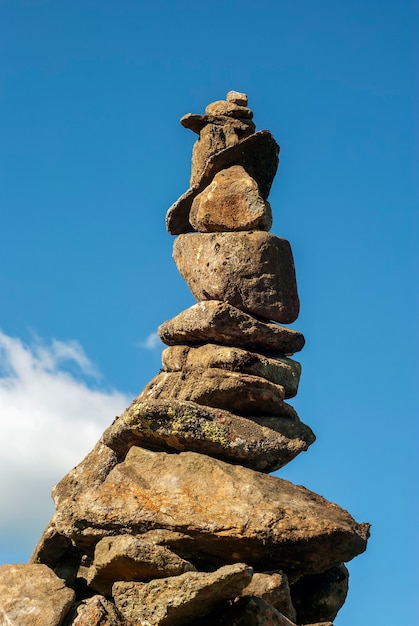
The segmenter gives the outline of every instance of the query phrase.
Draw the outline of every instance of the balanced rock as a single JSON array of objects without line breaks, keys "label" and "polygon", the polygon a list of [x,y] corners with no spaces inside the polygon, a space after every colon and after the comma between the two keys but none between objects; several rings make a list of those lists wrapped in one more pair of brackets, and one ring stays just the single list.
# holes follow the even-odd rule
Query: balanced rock
[{"label": "balanced rock", "polygon": [[[236,143],[216,152],[205,161],[205,165],[196,165],[197,170],[203,168],[198,180],[169,208],[166,218],[166,226],[169,233],[176,235],[189,232],[193,230],[188,218],[194,198],[210,184],[217,173],[231,166],[241,165],[256,182],[263,199],[267,199],[278,165],[279,146],[269,131],[263,130],[245,137]],[[244,122],[230,118],[234,124]],[[205,156],[208,152],[207,146],[204,148]],[[224,125],[221,130],[225,132]],[[204,157],[200,160],[204,161]]]},{"label": "balanced rock", "polygon": [[211,612],[212,608],[225,599],[234,599],[250,581],[253,573],[252,569],[243,564],[228,565],[210,573],[188,572],[179,576],[156,580],[146,583],[118,582],[114,584],[112,591],[117,607],[131,624],[140,624],[146,626],[182,626],[201,616]]},{"label": "balanced rock", "polygon": [[272,215],[271,208],[268,202],[262,198],[255,180],[249,176],[242,166],[232,166],[216,174],[212,182],[206,189],[196,196],[192,204],[190,215],[190,223],[196,231],[205,232],[251,230],[256,229],[268,231],[272,224]]},{"label": "balanced rock", "polygon": [[248,102],[248,98],[246,94],[232,90],[227,93],[226,100],[242,106],[247,106]]},{"label": "balanced rock", "polygon": [[199,347],[194,347],[179,345],[167,348],[162,352],[162,362],[165,371],[179,371],[188,372],[194,370],[206,370],[210,368],[218,368],[258,376],[278,385],[284,386],[285,398],[291,398],[296,395],[301,373],[301,366],[297,361],[284,357],[269,357],[253,352],[239,348],[229,347],[212,344],[207,344]]},{"label": "balanced rock", "polygon": [[288,241],[262,231],[228,232],[179,235],[174,244],[173,257],[180,272],[197,300],[221,300],[256,316],[285,323],[291,323],[297,318],[299,311],[299,303],[293,258],[290,245]]},{"label": "balanced rock", "polygon": [[119,535],[104,538],[96,545],[93,564],[88,572],[87,579],[89,586],[105,595],[110,595],[113,583],[117,581],[143,581],[182,574],[196,569],[192,564],[179,557],[167,548],[150,543],[139,538],[128,535]]},{"label": "balanced rock", "polygon": [[250,350],[261,351],[265,354],[290,355],[301,350],[305,343],[304,336],[298,331],[268,322],[264,322],[233,306],[226,302],[211,300],[199,302],[161,325],[158,329],[158,334],[163,343],[170,345],[184,344],[194,346],[211,342],[224,345],[240,347]]},{"label": "balanced rock", "polygon": [[283,417],[262,417],[247,419],[227,411],[199,405],[195,403],[176,400],[168,401],[135,401],[103,434],[102,441],[116,452],[121,459],[125,457],[129,449],[134,445],[156,450],[179,451],[196,451],[232,463],[239,463],[246,467],[264,472],[270,472],[280,468],[309,446],[316,439],[310,428],[301,422],[296,414]]},{"label": "balanced rock", "polygon": [[138,534],[157,528],[165,529],[193,536],[196,552],[214,563],[246,562],[257,570],[281,569],[289,576],[296,577],[325,570],[340,562],[349,560],[365,550],[369,529],[369,524],[357,524],[347,512],[304,488],[278,478],[192,452],[170,454],[131,447],[124,462],[116,466],[99,487],[86,490],[75,499],[62,499],[56,514],[57,530],[85,549],[92,547],[103,537],[116,534]]},{"label": "balanced rock", "polygon": [[60,626],[64,618],[74,601],[75,595],[74,591],[66,586],[63,580],[57,577],[52,570],[43,564],[7,564],[0,566],[0,624],[6,626],[10,625],[15,626]]}]

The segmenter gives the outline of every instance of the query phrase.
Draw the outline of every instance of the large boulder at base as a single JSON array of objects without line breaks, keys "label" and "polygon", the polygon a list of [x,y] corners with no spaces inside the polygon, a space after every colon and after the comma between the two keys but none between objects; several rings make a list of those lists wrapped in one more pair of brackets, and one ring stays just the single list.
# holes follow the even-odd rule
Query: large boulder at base
[{"label": "large boulder at base", "polygon": [[212,573],[188,572],[179,576],[143,583],[118,582],[114,584],[112,591],[117,607],[130,623],[151,626],[182,626],[201,616],[207,614],[222,600],[235,598],[250,581],[253,573],[252,569],[244,564],[239,563],[232,565],[227,565]]},{"label": "large boulder at base", "polygon": [[[276,173],[279,161],[279,147],[269,130],[263,130],[248,136],[236,143],[218,151],[208,158],[204,156],[193,170],[198,172],[203,160],[207,158],[199,178],[168,210],[166,218],[166,226],[169,233],[176,235],[194,230],[189,221],[189,215],[193,200],[200,193],[210,184],[217,173],[222,170],[235,165],[241,165],[251,177],[255,179],[263,199],[268,197],[272,183]],[[204,154],[208,155],[208,146],[204,147]],[[222,125],[222,130],[230,127]],[[244,127],[240,132],[247,133]],[[213,141],[211,136],[209,144]],[[239,120],[242,125],[244,120]]]},{"label": "large boulder at base", "polygon": [[178,575],[197,569],[190,563],[182,559],[166,547],[157,545],[129,535],[120,535],[111,537],[104,537],[97,545],[95,549],[93,565],[91,566],[87,575],[87,582],[90,587],[105,595],[110,595],[113,583],[117,581],[148,581],[152,579]]},{"label": "large boulder at base", "polygon": [[[62,626],[129,626],[125,619],[111,601],[100,595],[96,595],[86,599],[75,604],[70,611]],[[46,622],[43,626],[47,626]]]},{"label": "large boulder at base", "polygon": [[283,323],[292,323],[298,317],[299,303],[294,264],[291,248],[288,241],[263,231],[243,231],[241,232],[197,233],[180,235],[174,242],[173,257],[180,272],[197,301],[216,300],[227,301],[232,305],[253,315]]},{"label": "large boulder at base", "polygon": [[73,590],[66,587],[64,581],[56,576],[53,571],[43,564],[20,564],[12,565],[7,564],[0,566],[0,624],[7,626],[60,626],[65,616],[69,610],[75,598],[75,594]]},{"label": "large boulder at base", "polygon": [[173,346],[165,349],[162,354],[163,367],[165,371],[181,371],[186,372],[211,368],[219,368],[261,377],[275,384],[284,386],[285,398],[293,398],[297,393],[301,372],[301,365],[297,361],[284,357],[270,357],[243,349],[212,344],[207,344],[196,348],[184,345]]},{"label": "large boulder at base", "polygon": [[310,428],[301,422],[296,414],[283,417],[265,417],[250,419],[244,418],[224,410],[199,405],[191,402],[171,401],[135,401],[103,434],[102,440],[123,458],[131,447],[135,445],[156,450],[194,451],[265,472],[275,471],[290,461],[299,453],[306,450],[316,438]]},{"label": "large boulder at base", "polygon": [[190,221],[195,230],[200,232],[237,231],[258,229],[268,231],[272,225],[272,211],[269,203],[261,197],[256,181],[248,175],[242,166],[233,166],[216,174],[211,184],[195,198],[192,204],[190,215]]},{"label": "large boulder at base", "polygon": [[61,496],[56,518],[57,529],[88,552],[102,537],[117,534],[140,534],[153,529],[160,528],[193,536],[196,554],[216,563],[246,562],[259,571],[281,569],[289,576],[294,577],[323,571],[341,562],[348,561],[365,550],[369,531],[369,524],[357,524],[346,511],[304,488],[278,478],[192,452],[170,454],[131,447],[125,460],[114,468],[99,487],[86,490],[75,499]]},{"label": "large boulder at base", "polygon": [[269,322],[264,322],[233,306],[228,303],[214,300],[200,302],[183,311],[173,318],[163,323],[158,329],[158,335],[165,345],[173,345],[184,344],[193,346],[211,343],[240,347],[250,350],[260,351],[265,354],[290,355],[301,350],[305,344],[304,336],[298,331]]}]

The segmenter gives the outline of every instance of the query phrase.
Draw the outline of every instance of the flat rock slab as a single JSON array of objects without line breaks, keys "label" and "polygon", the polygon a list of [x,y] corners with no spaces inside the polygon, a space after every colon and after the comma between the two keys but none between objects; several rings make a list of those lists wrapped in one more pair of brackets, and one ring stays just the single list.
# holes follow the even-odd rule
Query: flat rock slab
[{"label": "flat rock slab", "polygon": [[308,447],[315,439],[313,432],[295,416],[247,419],[224,410],[205,407],[192,402],[170,401],[136,401],[103,433],[103,442],[118,453],[122,459],[131,447],[135,445],[156,450],[196,451],[228,462],[235,463],[263,472],[271,472],[283,466]]},{"label": "flat rock slab", "polygon": [[239,348],[229,347],[212,344],[208,344],[198,347],[180,345],[167,348],[162,352],[162,362],[165,371],[172,372],[180,371],[187,372],[212,368],[218,368],[252,375],[261,377],[275,384],[283,386],[285,391],[285,398],[291,398],[296,395],[301,374],[301,365],[297,361],[284,357],[278,357],[274,358]]},{"label": "flat rock slab", "polygon": [[90,546],[106,535],[115,534],[139,534],[157,528],[178,532],[193,536],[197,553],[222,563],[246,562],[260,571],[268,569],[282,569],[289,577],[324,571],[338,563],[348,561],[365,550],[369,531],[369,524],[357,524],[346,511],[304,488],[278,478],[192,452],[169,454],[132,447],[125,460],[110,472],[104,483],[95,489],[87,489],[75,499],[63,500],[55,518],[58,530],[79,545]]},{"label": "flat rock slab", "polygon": [[[111,601],[100,595],[96,595],[74,605],[62,626],[127,626],[126,620]],[[44,626],[47,626],[46,621]]]},{"label": "flat rock slab", "polygon": [[158,334],[163,343],[170,345],[185,344],[194,346],[210,342],[224,345],[240,347],[250,350],[262,351],[264,354],[291,355],[303,348],[305,340],[301,332],[268,322],[264,322],[233,306],[226,302],[214,300],[200,302],[185,310],[172,319],[165,322],[158,329]]},{"label": "flat rock slab", "polygon": [[113,595],[117,607],[130,623],[142,626],[182,626],[210,612],[214,606],[223,600],[235,598],[250,581],[253,573],[252,569],[244,564],[239,563],[232,565],[227,565],[212,573],[189,572],[182,575],[144,583],[117,582],[113,587]]},{"label": "flat rock slab", "polygon": [[198,301],[211,300],[225,301],[232,305],[253,315],[283,323],[292,323],[298,317],[299,305],[293,256],[289,242],[264,231],[241,232],[197,233],[180,235],[174,242],[173,257],[181,274],[186,281],[193,295]]},{"label": "flat rock slab", "polygon": [[73,603],[75,596],[74,591],[66,587],[64,581],[56,576],[54,572],[45,565],[41,564],[24,564],[10,565],[0,565],[0,625],[9,626],[59,626]]},{"label": "flat rock slab", "polygon": [[267,199],[279,162],[279,146],[269,131],[265,130],[253,134],[230,146],[217,152],[208,158],[198,181],[191,187],[169,208],[166,218],[166,226],[169,233],[176,235],[189,232],[193,230],[189,220],[190,211],[194,198],[208,186],[219,171],[235,165],[241,165],[257,183],[263,199]]},{"label": "flat rock slab", "polygon": [[235,413],[246,415],[283,415],[285,391],[283,386],[274,384],[260,377],[214,368],[205,370],[194,370],[187,373],[179,372],[162,372],[149,382],[139,397],[140,400],[172,400],[189,401],[215,408],[224,408]]},{"label": "flat rock slab", "polygon": [[120,535],[112,537],[105,537],[96,545],[93,564],[89,569],[87,576],[87,582],[89,586],[104,595],[110,595],[113,584],[117,581],[143,581],[182,574],[196,569],[191,563],[181,558],[166,547],[152,544],[139,538],[128,535]]},{"label": "flat rock slab", "polygon": [[194,199],[190,213],[190,222],[194,229],[201,232],[232,231],[252,230],[256,229],[268,231],[272,225],[272,211],[269,203],[261,197],[256,181],[246,172],[242,166],[234,166],[217,173],[210,185]]}]

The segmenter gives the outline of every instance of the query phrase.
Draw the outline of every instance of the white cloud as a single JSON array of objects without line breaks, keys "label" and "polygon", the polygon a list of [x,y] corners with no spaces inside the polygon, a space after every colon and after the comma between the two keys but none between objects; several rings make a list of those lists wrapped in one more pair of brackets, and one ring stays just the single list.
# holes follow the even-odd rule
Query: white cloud
[{"label": "white cloud", "polygon": [[137,343],[138,347],[150,350],[154,350],[158,348],[161,348],[163,344],[162,343],[157,333],[153,332],[153,333],[149,334],[145,341],[143,342]]},{"label": "white cloud", "polygon": [[[104,430],[129,403],[131,399],[118,391],[97,389],[98,372],[77,342],[52,340],[49,346],[37,339],[30,345],[25,345],[20,339],[7,336],[0,331],[0,439],[1,443],[0,466],[0,563],[2,559],[1,541],[7,542],[8,534],[24,533],[23,542],[31,540],[31,533],[37,532],[33,539],[33,548],[39,536],[39,530],[53,512],[50,494],[52,486],[59,480],[89,452]],[[92,376],[89,385],[86,380]]]}]

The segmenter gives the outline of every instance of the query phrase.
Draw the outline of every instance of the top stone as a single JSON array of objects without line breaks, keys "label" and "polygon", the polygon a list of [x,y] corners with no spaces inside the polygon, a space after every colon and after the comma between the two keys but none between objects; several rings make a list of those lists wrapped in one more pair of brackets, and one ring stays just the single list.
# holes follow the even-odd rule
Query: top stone
[{"label": "top stone", "polygon": [[248,102],[248,98],[246,94],[235,91],[229,91],[227,94],[226,99],[228,102],[232,102],[238,105],[245,106],[247,106]]}]

